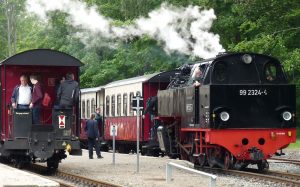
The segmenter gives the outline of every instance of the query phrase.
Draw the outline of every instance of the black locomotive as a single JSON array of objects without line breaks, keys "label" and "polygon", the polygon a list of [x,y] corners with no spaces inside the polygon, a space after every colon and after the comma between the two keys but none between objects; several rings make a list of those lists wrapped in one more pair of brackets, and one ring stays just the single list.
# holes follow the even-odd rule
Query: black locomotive
[{"label": "black locomotive", "polygon": [[[228,169],[234,167],[245,167],[249,164],[257,164],[260,170],[268,168],[268,164],[266,160],[275,154],[277,150],[281,149],[296,141],[296,100],[295,85],[288,84],[282,66],[278,60],[269,56],[250,53],[224,53],[214,58],[206,60],[192,66],[190,76],[188,67],[183,68],[180,74],[172,81],[167,90],[159,90],[158,95],[158,119],[161,125],[158,129],[158,137],[160,148],[172,157],[178,157],[189,160],[198,165],[218,166]],[[199,80],[201,86],[193,86],[193,75],[197,69],[201,70],[202,74]]]}]

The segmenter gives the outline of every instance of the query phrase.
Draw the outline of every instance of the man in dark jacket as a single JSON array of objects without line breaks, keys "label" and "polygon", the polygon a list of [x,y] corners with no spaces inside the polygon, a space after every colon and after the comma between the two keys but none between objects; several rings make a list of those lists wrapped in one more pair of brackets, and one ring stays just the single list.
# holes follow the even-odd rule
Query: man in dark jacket
[{"label": "man in dark jacket", "polygon": [[74,104],[75,104],[78,102],[79,96],[79,90],[78,81],[77,83],[74,79],[74,74],[70,73],[69,72],[66,76],[66,80],[62,83],[58,89],[57,94],[57,98],[59,98],[59,104],[60,108],[72,108]]},{"label": "man in dark jacket", "polygon": [[87,119],[85,130],[87,133],[88,139],[89,157],[91,159],[93,159],[93,148],[94,146],[96,151],[97,157],[98,158],[104,158],[101,155],[100,151],[99,142],[99,133],[97,121],[95,119],[95,114],[92,114],[90,119],[88,121]]},{"label": "man in dark jacket", "polygon": [[42,88],[40,83],[39,83],[37,75],[31,75],[30,78],[31,83],[34,85],[33,88],[32,96],[32,100],[29,106],[29,108],[32,108],[32,118],[33,124],[39,124],[40,122],[40,111],[42,103],[43,97]]},{"label": "man in dark jacket", "polygon": [[148,99],[146,103],[146,108],[142,117],[143,118],[145,118],[145,116],[149,111],[150,117],[150,118],[152,125],[150,133],[151,140],[154,140],[156,137],[157,132],[156,132],[159,125],[159,122],[154,118],[157,116],[158,110],[158,100],[157,96],[153,96]]},{"label": "man in dark jacket", "polygon": [[102,136],[101,132],[102,128],[102,117],[100,113],[100,108],[97,108],[95,114],[95,120],[97,121],[99,132],[99,136],[101,137]]}]

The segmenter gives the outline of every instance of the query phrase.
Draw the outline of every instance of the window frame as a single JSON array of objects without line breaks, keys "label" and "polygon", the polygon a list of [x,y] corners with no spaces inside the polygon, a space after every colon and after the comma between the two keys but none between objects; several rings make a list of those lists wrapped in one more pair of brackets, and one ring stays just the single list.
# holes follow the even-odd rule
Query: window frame
[{"label": "window frame", "polygon": [[106,102],[105,100],[106,104],[106,113],[105,111],[106,115],[106,116],[110,116],[110,97],[108,94],[106,97]]},{"label": "window frame", "polygon": [[122,111],[124,116],[127,116],[128,115],[127,110],[128,112],[128,97],[127,93],[124,93],[123,96],[123,111]]},{"label": "window frame", "polygon": [[129,109],[129,115],[132,116],[134,115],[134,112],[132,107],[133,101],[134,100],[132,100],[134,96],[134,92],[130,92],[129,97],[129,104],[130,102]]},{"label": "window frame", "polygon": [[115,97],[114,93],[111,97],[111,116],[115,116],[116,114],[116,105],[115,100],[116,102]]},{"label": "window frame", "polygon": [[90,112],[91,112],[90,104],[90,100],[88,98],[86,102],[86,106],[87,112],[86,111],[87,115],[87,118],[90,118],[91,114]]},{"label": "window frame", "polygon": [[91,112],[92,114],[95,113],[95,108],[96,110],[95,106],[96,107],[95,103],[95,99],[93,97],[91,100]]},{"label": "window frame", "polygon": [[122,104],[121,106],[122,102],[121,104],[122,101],[121,98],[122,100],[121,95],[122,94],[118,94],[117,97],[117,114],[116,112],[117,116],[121,116],[121,110]]},{"label": "window frame", "polygon": [[85,100],[82,100],[81,103],[81,116],[84,120],[86,117],[85,113],[86,111],[85,112],[86,107],[85,104]]}]

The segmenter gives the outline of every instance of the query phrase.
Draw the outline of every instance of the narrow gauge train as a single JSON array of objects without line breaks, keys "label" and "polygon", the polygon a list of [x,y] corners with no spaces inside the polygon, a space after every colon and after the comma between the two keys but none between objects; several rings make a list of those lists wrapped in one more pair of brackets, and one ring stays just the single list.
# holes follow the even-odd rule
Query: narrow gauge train
[{"label": "narrow gauge train", "polygon": [[[0,102],[1,108],[0,121],[0,129],[1,133],[0,140],[0,158],[12,161],[18,167],[22,167],[24,164],[37,161],[42,162],[47,162],[48,169],[57,169],[60,161],[67,157],[66,150],[73,155],[81,155],[80,143],[78,138],[80,129],[79,125],[79,105],[72,108],[74,109],[53,109],[53,102],[56,97],[55,86],[55,81],[58,80],[67,73],[73,73],[78,82],[79,68],[82,64],[80,61],[73,57],[57,51],[44,49],[36,49],[17,54],[1,62],[0,66],[1,70],[0,80],[1,82],[1,98]],[[12,109],[11,104],[11,98],[14,87],[20,83],[20,75],[28,75],[35,74],[39,77],[39,81],[42,85],[43,91],[49,95],[48,102],[51,98],[51,103],[47,106],[42,106],[41,111],[41,120],[40,124],[32,124],[32,111],[29,109]]]},{"label": "narrow gauge train", "polygon": [[265,55],[246,53],[226,53],[192,66],[191,73],[200,66],[203,72],[202,79],[202,85],[198,87],[190,86],[191,78],[185,78],[187,68],[183,68],[182,76],[178,76],[178,80],[184,80],[179,82],[175,80],[169,87],[170,89],[158,91],[158,118],[160,125],[157,131],[160,148],[172,157],[179,157],[190,161],[198,165],[203,166],[207,164],[211,167],[218,166],[226,169],[233,168],[243,168],[251,164],[257,164],[259,171],[268,168],[267,160],[279,150],[296,141],[295,97],[296,99],[295,85],[288,84],[282,66],[277,59]]},{"label": "narrow gauge train", "polygon": [[[101,108],[101,116],[104,116],[103,123],[104,125],[99,128],[100,133],[103,139],[101,149],[106,150],[112,146],[112,139],[111,128],[113,124],[116,128],[116,149],[120,152],[127,153],[132,150],[136,150],[136,142],[137,138],[136,129],[137,120],[136,113],[132,108],[132,97],[138,95],[143,96],[143,106],[146,107],[146,103],[149,98],[156,95],[158,90],[166,89],[170,82],[170,77],[174,77],[175,73],[180,71],[174,70],[176,71],[157,73],[116,81],[103,86],[93,88],[81,89],[81,115],[82,121],[81,126],[80,139],[83,147],[86,147],[87,139],[84,129],[86,125],[86,119],[89,118],[90,114],[95,112],[95,108]],[[140,119],[140,140],[142,147],[142,154],[145,154],[157,156],[161,153],[157,141],[149,145],[151,124],[150,115],[148,114],[143,118]]]}]

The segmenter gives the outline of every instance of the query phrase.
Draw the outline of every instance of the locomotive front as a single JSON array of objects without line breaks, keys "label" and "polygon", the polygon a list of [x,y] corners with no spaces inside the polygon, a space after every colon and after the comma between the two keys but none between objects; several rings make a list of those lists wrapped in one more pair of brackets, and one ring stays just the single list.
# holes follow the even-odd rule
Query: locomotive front
[{"label": "locomotive front", "polygon": [[268,167],[267,160],[279,150],[296,141],[295,98],[295,85],[288,84],[281,65],[277,59],[268,56],[256,54],[236,53],[238,54],[224,54],[208,61],[194,66],[203,66],[202,86],[198,87],[189,86],[160,91],[158,95],[160,120],[161,119],[163,125],[159,129],[160,144],[165,151],[172,155],[177,155],[184,159],[188,159],[196,164],[203,165],[207,163],[211,166],[219,166],[227,169],[234,166],[239,168],[245,167],[249,164],[257,164],[260,170]]}]

